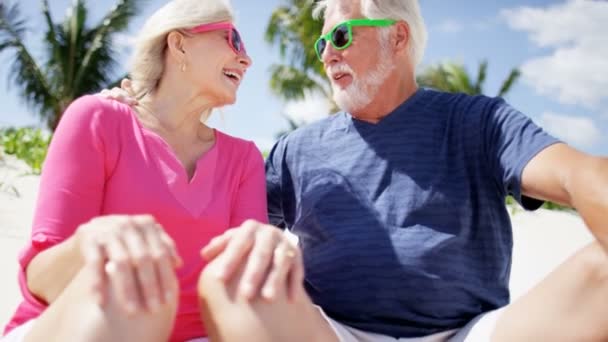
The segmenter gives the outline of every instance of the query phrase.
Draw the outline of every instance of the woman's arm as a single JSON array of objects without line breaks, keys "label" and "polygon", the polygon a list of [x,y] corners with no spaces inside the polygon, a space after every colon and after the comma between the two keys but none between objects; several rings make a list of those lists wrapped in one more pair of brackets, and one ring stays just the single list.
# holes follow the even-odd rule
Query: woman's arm
[{"label": "woman's arm", "polygon": [[32,229],[32,239],[31,244],[21,258],[21,264],[26,272],[27,288],[37,297],[48,303],[53,302],[83,265],[81,254],[74,237],[77,227],[96,216],[100,215],[106,176],[106,155],[111,150],[104,145],[103,138],[104,127],[101,116],[104,109],[98,98],[87,96],[77,100],[68,107],[52,139],[43,168]]}]

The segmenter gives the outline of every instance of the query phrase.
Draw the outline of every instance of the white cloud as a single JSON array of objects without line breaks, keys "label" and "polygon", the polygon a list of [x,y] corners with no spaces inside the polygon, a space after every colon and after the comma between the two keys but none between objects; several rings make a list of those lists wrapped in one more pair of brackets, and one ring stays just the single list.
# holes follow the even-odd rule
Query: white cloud
[{"label": "white cloud", "polygon": [[304,100],[289,102],[285,107],[284,111],[289,118],[299,125],[313,122],[326,117],[329,113],[330,105],[324,96],[316,94],[309,94]]},{"label": "white cloud", "polygon": [[592,147],[598,144],[602,139],[601,133],[594,121],[585,117],[558,114],[550,112],[546,112],[542,116],[539,123],[545,130],[568,143],[580,147]]},{"label": "white cloud", "polygon": [[551,50],[550,54],[529,60],[522,65],[521,70],[525,81],[534,87],[537,92],[555,99],[564,104],[577,104],[594,109],[608,102],[608,41],[608,34],[606,34],[606,22],[608,22],[608,1],[571,0],[564,3],[543,8],[523,7],[504,10],[500,13],[512,29],[528,32],[530,38],[537,46]]},{"label": "white cloud", "polygon": [[464,27],[459,21],[452,19],[448,19],[444,21],[438,26],[438,31],[445,33],[458,33],[462,31],[463,31]]}]

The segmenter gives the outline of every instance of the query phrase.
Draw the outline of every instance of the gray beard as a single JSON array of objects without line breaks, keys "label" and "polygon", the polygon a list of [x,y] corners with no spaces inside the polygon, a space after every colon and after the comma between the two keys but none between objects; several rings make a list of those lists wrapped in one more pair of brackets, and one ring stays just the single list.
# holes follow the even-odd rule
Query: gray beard
[{"label": "gray beard", "polygon": [[367,106],[375,99],[378,94],[379,90],[395,67],[390,61],[390,57],[386,49],[382,48],[378,54],[380,63],[372,70],[365,75],[361,77],[353,74],[353,82],[345,89],[340,89],[332,84],[333,98],[335,102],[341,110],[351,113],[361,110]]}]

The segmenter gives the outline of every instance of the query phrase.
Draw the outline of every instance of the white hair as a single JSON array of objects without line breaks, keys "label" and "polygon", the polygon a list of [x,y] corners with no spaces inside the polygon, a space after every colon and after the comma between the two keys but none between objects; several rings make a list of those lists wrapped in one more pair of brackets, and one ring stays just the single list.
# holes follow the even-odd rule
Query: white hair
[{"label": "white hair", "polygon": [[[422,17],[418,0],[360,0],[360,10],[362,15],[367,18],[374,19],[391,19],[400,21],[404,21],[409,25],[410,43],[410,55],[414,66],[419,65],[422,60],[426,46],[428,34]],[[319,18],[330,8],[340,2],[340,0],[318,0],[313,11],[313,17]]]},{"label": "white hair", "polygon": [[168,34],[173,31],[194,27],[203,24],[224,21],[233,21],[234,16],[229,0],[172,0],[158,10],[146,21],[137,38],[134,52],[131,58],[130,76],[132,80],[136,97],[139,98],[156,89],[164,72],[165,54]]}]

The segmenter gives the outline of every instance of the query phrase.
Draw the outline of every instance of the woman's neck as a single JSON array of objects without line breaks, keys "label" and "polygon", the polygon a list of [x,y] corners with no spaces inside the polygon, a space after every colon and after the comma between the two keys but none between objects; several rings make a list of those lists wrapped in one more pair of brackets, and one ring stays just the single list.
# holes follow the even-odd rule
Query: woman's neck
[{"label": "woman's neck", "polygon": [[209,112],[213,107],[206,101],[198,96],[194,96],[186,91],[181,92],[177,91],[166,92],[159,88],[155,92],[148,95],[139,101],[140,105],[143,124],[165,136],[180,137],[186,139],[204,139],[208,136],[210,129],[201,122],[201,116]]}]

